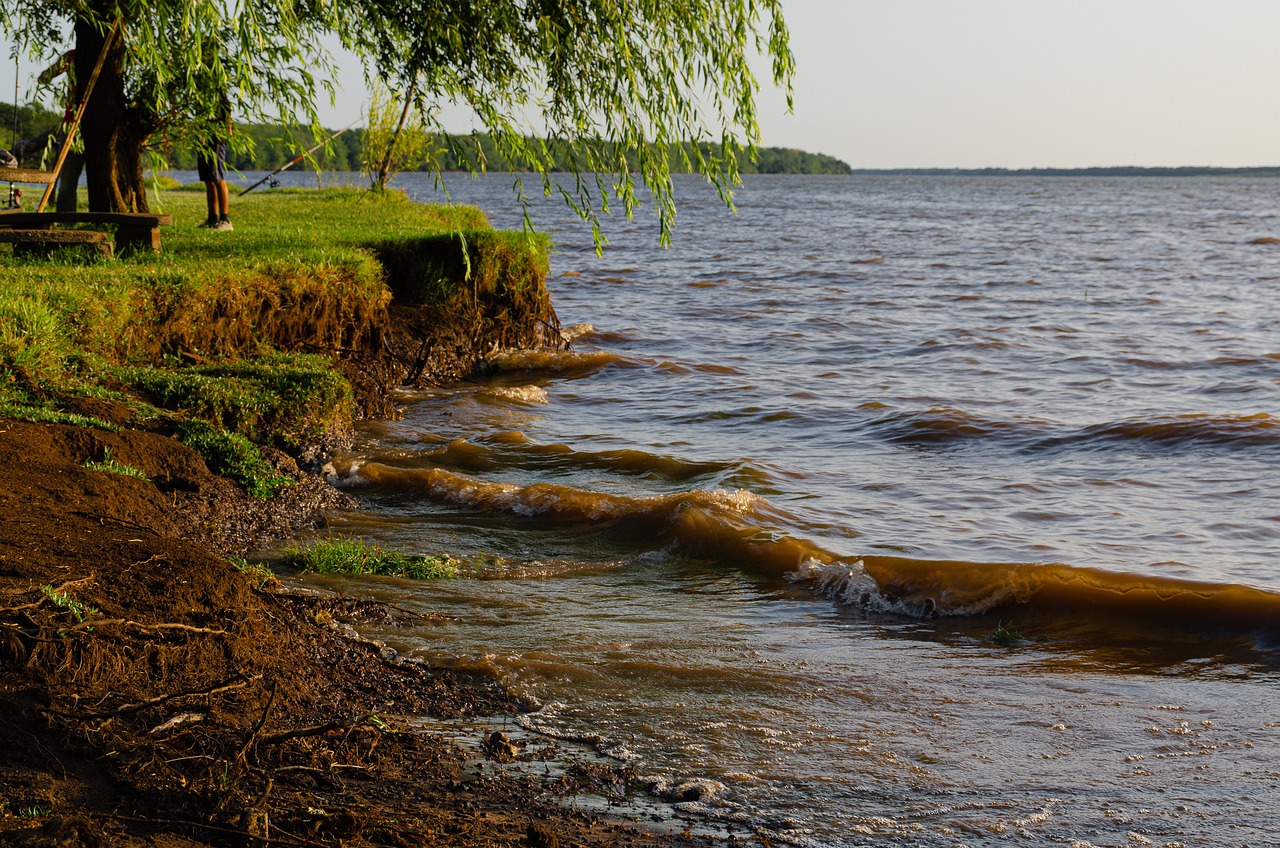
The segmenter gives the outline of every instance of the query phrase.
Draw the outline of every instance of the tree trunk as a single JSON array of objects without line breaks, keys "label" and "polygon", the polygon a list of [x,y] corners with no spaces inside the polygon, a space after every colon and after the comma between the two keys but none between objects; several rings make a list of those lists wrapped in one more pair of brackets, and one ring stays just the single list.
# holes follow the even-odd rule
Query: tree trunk
[{"label": "tree trunk", "polygon": [[[80,129],[85,148],[84,157],[90,211],[148,212],[142,163],[142,149],[150,133],[125,100],[123,70],[124,48],[123,30],[112,42],[85,109]],[[75,65],[78,101],[82,100],[107,34],[88,19],[78,18],[75,25],[76,46]],[[99,3],[103,16],[109,14],[109,6]]]}]

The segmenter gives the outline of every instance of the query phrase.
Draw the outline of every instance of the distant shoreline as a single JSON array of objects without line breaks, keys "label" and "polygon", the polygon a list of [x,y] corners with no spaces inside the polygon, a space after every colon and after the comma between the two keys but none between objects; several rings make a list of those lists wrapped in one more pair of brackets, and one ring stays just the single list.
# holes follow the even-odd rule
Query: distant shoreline
[{"label": "distant shoreline", "polygon": [[1113,166],[1109,167],[1012,169],[1004,168],[935,168],[851,169],[852,175],[912,176],[1073,177],[1112,177],[1116,176],[1157,177],[1243,176],[1256,177],[1280,177],[1280,166],[1252,167],[1217,167],[1197,166],[1163,167]]}]

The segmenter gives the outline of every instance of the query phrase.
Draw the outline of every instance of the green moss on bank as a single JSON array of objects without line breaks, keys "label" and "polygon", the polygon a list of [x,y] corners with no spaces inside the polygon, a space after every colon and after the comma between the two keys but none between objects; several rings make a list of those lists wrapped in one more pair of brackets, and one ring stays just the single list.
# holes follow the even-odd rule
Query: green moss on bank
[{"label": "green moss on bank", "polygon": [[123,384],[161,408],[206,421],[260,443],[297,451],[323,438],[326,432],[350,419],[353,398],[349,383],[333,370],[331,359],[312,355],[275,354],[265,357],[177,369],[125,365],[110,372]]}]

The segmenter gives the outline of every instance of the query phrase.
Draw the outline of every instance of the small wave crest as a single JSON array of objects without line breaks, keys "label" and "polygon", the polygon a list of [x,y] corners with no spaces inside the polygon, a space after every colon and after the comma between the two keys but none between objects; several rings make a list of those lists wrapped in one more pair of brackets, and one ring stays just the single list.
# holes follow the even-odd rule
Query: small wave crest
[{"label": "small wave crest", "polygon": [[1031,451],[1071,449],[1102,449],[1137,443],[1167,447],[1253,447],[1280,445],[1280,418],[1266,413],[1242,414],[1218,414],[1200,413],[1132,418],[1092,425],[1064,433],[1053,423],[1037,419],[1004,419],[989,418],[956,408],[934,408],[920,411],[896,412],[873,419],[857,428],[892,443],[920,447],[944,446],[966,442],[996,440],[1018,444]]},{"label": "small wave crest", "polygon": [[625,367],[638,367],[642,364],[619,354],[605,351],[584,351],[541,349],[537,350],[512,350],[495,353],[486,360],[487,367],[495,372],[508,373],[515,372],[556,374],[556,375],[592,373],[610,366]]},{"label": "small wave crest", "polygon": [[1013,606],[1050,615],[1082,614],[1104,620],[1157,622],[1181,628],[1224,628],[1235,632],[1280,630],[1280,594],[1241,585],[1201,582],[1094,569],[1055,563],[979,563],[868,555],[855,561],[808,561],[792,577],[811,582],[819,593],[845,605],[916,617],[980,615]]},{"label": "small wave crest", "polygon": [[489,387],[480,392],[481,397],[514,403],[529,405],[544,405],[549,402],[548,395],[546,391],[540,387],[532,385],[525,386],[495,386]]},{"label": "small wave crest", "polygon": [[1075,436],[1060,440],[1055,440],[1055,444],[1076,443],[1095,444],[1138,442],[1168,446],[1268,446],[1280,444],[1280,419],[1266,413],[1251,414],[1190,414],[1174,416],[1130,419],[1088,427]]},{"label": "small wave crest", "polygon": [[726,462],[695,462],[668,455],[633,449],[622,449],[596,452],[576,450],[567,445],[557,443],[548,445],[528,443],[516,449],[508,449],[507,463],[523,467],[541,467],[549,465],[569,469],[599,469],[632,476],[655,477],[676,481],[721,474],[734,470],[734,464]]},{"label": "small wave crest", "polygon": [[887,441],[900,444],[930,446],[995,437],[1002,437],[1028,440],[1043,436],[1049,424],[1035,419],[1020,420],[1004,420],[988,418],[956,408],[935,408],[910,412],[898,412],[873,419],[860,428]]},{"label": "small wave crest", "polygon": [[432,500],[470,509],[507,513],[528,520],[571,526],[606,527],[612,532],[685,555],[731,563],[746,570],[781,576],[809,559],[830,560],[830,555],[808,542],[763,529],[762,524],[775,524],[786,516],[760,496],[744,490],[702,489],[642,496],[609,494],[561,484],[539,483],[526,486],[491,481],[439,468],[401,468],[374,461],[350,460],[325,467],[331,483],[346,487],[368,487],[415,492]]},{"label": "small wave crest", "polygon": [[[767,468],[743,462],[717,461],[695,461],[668,454],[632,448],[598,451],[579,450],[562,443],[540,444],[518,431],[504,431],[483,436],[474,441],[465,438],[437,442],[419,453],[376,448],[362,458],[348,457],[331,464],[335,479],[341,480],[345,474],[336,470],[367,461],[392,463],[425,461],[436,467],[473,472],[500,469],[552,470],[572,473],[601,470],[617,475],[678,483],[699,479],[740,481],[738,486],[767,487],[773,482],[773,476]],[[538,398],[538,392],[527,393],[522,390],[516,396]]]},{"label": "small wave crest", "polygon": [[571,342],[584,336],[592,334],[596,332],[596,328],[589,323],[579,323],[560,329],[561,338],[566,342]]}]

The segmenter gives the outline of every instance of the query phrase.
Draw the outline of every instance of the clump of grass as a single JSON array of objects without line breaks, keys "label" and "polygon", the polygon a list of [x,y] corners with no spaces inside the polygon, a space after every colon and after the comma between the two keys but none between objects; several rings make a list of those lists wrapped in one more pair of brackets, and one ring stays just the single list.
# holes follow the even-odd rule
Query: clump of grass
[{"label": "clump of grass", "polygon": [[83,623],[93,616],[101,614],[98,609],[85,604],[66,592],[55,590],[51,584],[46,584],[41,587],[42,594],[57,607],[71,613],[78,623]]},{"label": "clump of grass", "polygon": [[57,380],[62,374],[65,360],[72,352],[57,311],[49,304],[31,297],[18,296],[0,299],[0,365],[19,385],[32,386]]},{"label": "clump of grass", "polygon": [[263,564],[249,561],[241,557],[232,556],[228,560],[229,564],[249,579],[253,584],[256,590],[261,591],[278,586],[280,581],[271,570]]},{"label": "clump of grass", "polygon": [[317,541],[304,549],[294,549],[286,554],[286,562],[293,567],[316,573],[327,574],[399,576],[416,579],[438,579],[456,577],[459,572],[459,562],[448,556],[408,555],[399,550],[386,548],[359,538],[349,537]]},{"label": "clump of grass", "polygon": [[1024,638],[1017,628],[1014,622],[1011,620],[1008,622],[998,621],[997,626],[992,636],[992,641],[1004,647],[1012,647],[1024,641]]},{"label": "clump of grass", "polygon": [[0,417],[33,423],[55,423],[114,432],[122,430],[119,426],[95,417],[61,411],[45,403],[24,402],[13,398],[0,398]]},{"label": "clump of grass", "polygon": [[90,470],[132,477],[146,481],[150,479],[140,468],[122,463],[112,457],[110,448],[103,448],[103,460],[87,460],[81,465]]},{"label": "clump of grass", "polygon": [[288,477],[277,475],[272,467],[263,457],[259,448],[243,436],[212,425],[205,421],[194,420],[178,423],[178,439],[202,455],[211,471],[233,480],[243,487],[251,496],[266,501],[280,488],[292,482]]}]

